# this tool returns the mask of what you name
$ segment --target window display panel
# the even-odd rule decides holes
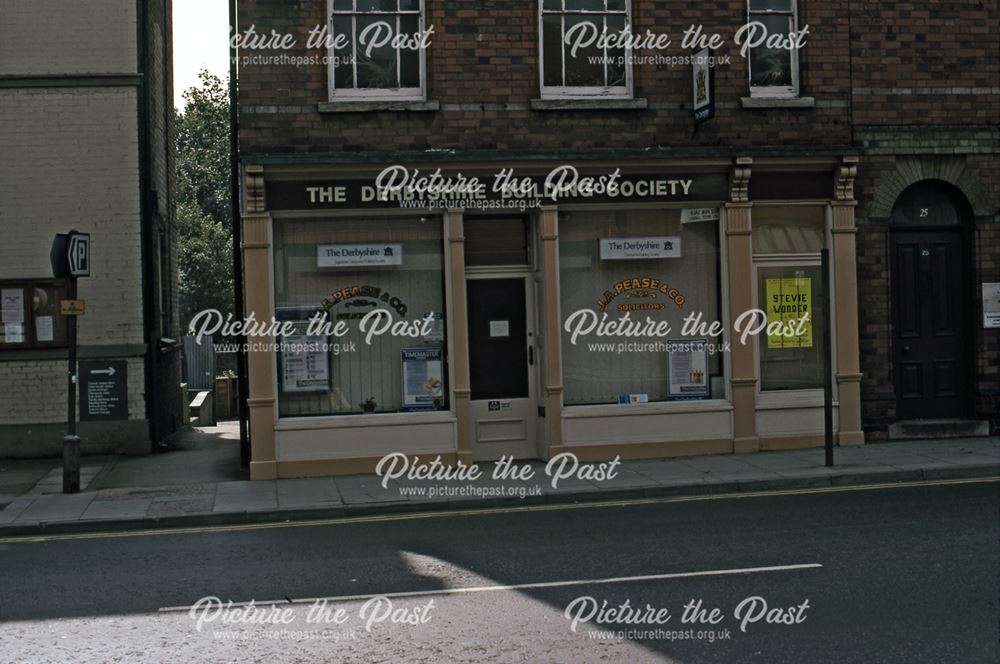
[[[277,355],[280,417],[447,410],[444,315],[444,290],[442,222],[439,217],[417,218],[376,217],[338,220],[278,220],[274,227],[275,305],[277,319],[293,322],[293,334],[285,337]],[[327,334],[319,333],[308,324],[318,314],[326,314]],[[340,324],[340,333],[331,328]]]
[[[821,266],[781,265],[777,266],[757,267],[757,295],[760,308],[766,312],[769,331],[758,336],[760,359],[761,389],[765,391],[777,390],[822,389],[824,368],[822,354],[826,312],[821,310]],[[770,325],[780,323],[780,330]]]
[[[723,339],[695,335],[681,336],[685,317],[699,313],[706,326],[720,319],[718,226],[713,222],[681,224],[681,209],[641,210],[574,211],[560,214],[560,266],[565,404],[570,405],[655,402],[683,398],[675,383],[672,397],[669,354],[674,353],[673,371],[691,361],[691,346],[679,342],[701,339],[709,341],[703,361],[699,346],[698,367],[692,370],[690,380],[709,387],[707,396],[722,398],[722,377],[722,361],[712,344],[721,344]],[[600,335],[601,323],[623,321],[637,324],[654,334]],[[584,333],[593,321],[599,323],[588,333]]]

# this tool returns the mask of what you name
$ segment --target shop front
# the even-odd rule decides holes
[[[286,333],[250,347],[251,476],[255,479],[372,472],[383,456],[396,453],[467,463],[511,457],[543,460],[568,451],[585,461],[743,452],[823,444],[824,336],[831,335],[837,437],[841,445],[861,445],[853,202],[854,157],[837,155],[795,161],[741,158],[577,163],[423,163],[407,169],[406,184],[384,167],[277,162],[245,164],[243,227],[247,313],[283,324]],[[830,249],[830,274],[820,272],[820,250]],[[823,285],[828,288],[830,311],[824,310]]]

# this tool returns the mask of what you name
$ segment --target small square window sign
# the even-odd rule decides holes
[[[489,324],[490,338],[510,338],[510,324],[509,320],[491,320]]]

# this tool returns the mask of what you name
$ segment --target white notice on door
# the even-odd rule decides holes
[[[509,320],[495,320],[490,322],[490,338],[506,338],[510,337],[510,325]]]

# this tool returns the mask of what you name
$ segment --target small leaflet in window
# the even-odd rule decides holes
[[[671,399],[697,399],[708,398],[710,393],[707,354],[707,339],[669,339],[667,343],[668,373],[669,377],[668,394]]]
[[[36,318],[35,322],[36,334],[36,342],[52,342],[54,339],[54,333],[53,316],[41,316]]]
[[[24,343],[24,328],[22,323],[6,323],[4,330],[4,342],[12,344],[17,343]]]
[[[24,323],[24,309],[23,290],[19,288],[15,289],[3,289],[0,293],[0,299],[2,302],[0,308],[0,315],[5,323]]]

